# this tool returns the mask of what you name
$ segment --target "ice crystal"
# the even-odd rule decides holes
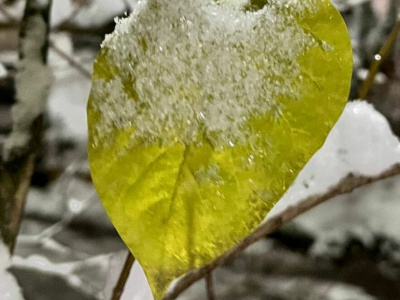
[[[278,116],[280,112],[279,98],[284,97],[296,100],[300,93],[298,58],[317,41],[296,22],[299,17],[316,7],[312,1],[285,0],[269,1],[262,10],[246,12],[243,8],[244,1],[235,1],[236,5],[227,5],[233,1],[195,0],[178,1],[160,0],[149,0],[140,2],[134,12],[127,19],[117,20],[116,32],[106,37],[102,47],[106,62],[114,71],[113,78],[95,78],[93,84],[93,109],[99,113],[94,143],[111,143],[116,130],[132,130],[132,144],[157,142],[163,145],[178,142],[187,144],[207,141],[215,147],[228,147],[245,142],[250,135],[249,121],[266,114]],[[278,12],[288,10],[285,14]]]

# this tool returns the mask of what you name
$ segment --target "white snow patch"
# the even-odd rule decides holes
[[[400,243],[400,218],[398,217],[400,209],[400,176],[396,176],[359,189],[350,194],[337,197],[323,204],[296,218],[295,222],[316,237],[316,242],[313,246],[312,253],[316,255],[324,255],[328,252],[331,257],[341,257],[349,240],[356,239],[362,242],[365,247],[373,247],[377,237],[384,237]]]
[[[0,300],[22,300],[24,299],[21,293],[20,288],[17,283],[15,279],[12,275],[7,272],[7,269],[10,265],[10,256],[9,252],[7,248],[0,239]]]
[[[10,16],[5,15],[7,14],[0,13],[0,22],[2,23],[6,23],[11,21],[9,17],[9,16],[13,19],[11,20],[20,20],[22,17],[25,5],[25,1],[17,1],[12,5],[8,5],[6,6],[6,10],[8,14]]]
[[[54,81],[49,93],[48,108],[50,117],[54,125],[53,128],[57,128],[56,133],[59,138],[67,139],[71,139],[81,144],[86,144],[87,136],[87,130],[86,105],[89,94],[91,84],[91,80],[81,73],[64,59],[52,50],[49,54],[49,65],[53,71],[54,75]],[[57,34],[52,37],[53,43],[75,61],[90,72],[94,57],[93,53],[75,53],[70,35],[66,34]]]
[[[55,32],[51,34],[51,41],[54,46],[58,49],[62,51],[65,55],[73,59],[76,59],[73,52],[74,50],[72,39],[70,33],[62,32]],[[52,69],[57,68],[65,68],[69,66],[69,62],[51,47],[50,46],[48,56],[48,64]]]
[[[0,51],[0,60],[3,64],[7,65],[15,65],[18,61],[18,53],[17,51],[7,50],[4,50]]]
[[[22,50],[24,57],[20,62],[18,66],[19,71],[16,76],[16,97],[19,101],[13,106],[12,113],[14,125],[12,133],[5,143],[4,148],[4,157],[6,161],[9,157],[11,149],[16,149],[25,147],[29,141],[31,133],[31,125],[36,118],[44,112],[46,102],[52,80],[52,76],[50,70],[42,61],[42,46],[44,45],[46,36],[46,24],[41,16],[33,16],[27,25],[26,37],[22,42]]]
[[[51,261],[45,256],[37,254],[33,254],[26,258],[15,256],[11,266],[23,269],[29,269],[38,271],[52,275],[61,277],[71,286],[89,295],[95,296],[96,299],[102,299],[103,291],[98,288],[103,286],[105,283],[105,275],[110,263],[110,255],[99,255],[85,260],[73,261],[65,263],[56,263]],[[97,271],[95,275],[88,276],[86,270],[90,270]],[[56,243],[55,247],[59,247]],[[49,242],[52,243],[50,238]]]
[[[377,298],[367,294],[363,289],[356,286],[354,286],[347,284],[332,284],[328,285],[326,291],[327,291],[325,295],[327,299],[332,300],[378,300]]]
[[[127,282],[124,291],[122,295],[121,300],[152,300],[154,299],[142,268],[136,260],[132,268]]]
[[[50,90],[47,107],[48,107],[49,115],[52,122],[52,129],[51,134],[56,136],[60,139],[72,140],[80,145],[86,145],[87,137],[87,132],[86,105],[89,94],[91,83],[91,79],[84,75],[56,52],[50,48],[48,63],[53,72],[54,80]],[[91,51],[85,51],[75,52],[70,34],[62,33],[52,34],[52,41],[55,46],[60,49],[73,60],[83,68],[90,72],[95,57],[95,53]]]
[[[290,206],[298,205],[303,200],[314,195],[322,194],[334,186],[343,178],[350,174],[369,176],[375,176],[387,170],[392,166],[400,162],[400,144],[398,138],[394,136],[386,119],[374,109],[372,105],[361,101],[355,101],[348,103],[342,115],[328,136],[326,141],[322,148],[314,155],[301,172],[293,184],[271,211],[267,218],[274,217]]]
[[[61,276],[67,277],[71,275],[76,267],[76,263],[67,263],[57,264],[52,262],[44,256],[37,254],[33,254],[26,258],[16,256],[13,260],[13,266],[17,266],[23,267],[29,269],[38,269],[44,272],[50,273],[57,274]]]
[[[77,26],[91,28],[103,25],[103,24],[112,20],[115,16],[120,15],[127,10],[123,1],[95,0],[96,1],[91,1],[86,5],[80,8],[78,13],[70,21]],[[77,6],[73,4],[71,0],[58,0],[53,2],[52,13],[51,17],[52,25],[57,25],[70,18]],[[135,7],[138,0],[126,0],[129,9],[133,9]]]
[[[371,0],[331,0],[333,5],[339,10],[342,11],[344,11],[352,8],[363,3],[370,1]],[[383,0],[378,0],[381,1]]]
[[[0,62],[0,79],[3,79],[7,77],[8,76],[8,72],[4,65]]]

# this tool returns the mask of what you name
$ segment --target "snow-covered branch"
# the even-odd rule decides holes
[[[18,230],[25,199],[30,183],[30,178],[33,171],[36,153],[41,139],[43,123],[43,116],[52,76],[46,64],[47,59],[49,24],[49,15],[51,0],[27,0],[24,16],[21,25],[19,44],[19,55],[20,59],[16,79],[16,103],[12,110],[13,128],[11,133],[3,145],[0,169],[0,184],[2,188],[0,195],[0,228],[4,242],[12,250]]]
[[[278,215],[267,220],[263,223],[250,235],[243,240],[235,247],[205,267],[189,273],[176,282],[163,300],[171,300],[175,299],[185,290],[195,282],[201,279],[218,267],[222,265],[240,253],[248,247],[261,239],[266,235],[276,231],[282,224],[291,220],[319,204],[324,202],[337,196],[349,193],[362,186],[400,174],[400,165],[398,164],[377,176],[358,176],[351,174],[341,180],[340,182],[325,193],[317,196],[313,196],[301,201],[298,205],[288,208]]]
[[[343,114],[329,135],[324,145],[313,157],[299,175],[294,183],[283,197],[275,206],[264,221],[254,232],[244,239],[233,248],[205,267],[193,271],[183,276],[172,285],[168,293],[162,300],[174,300],[187,288],[197,281],[242,252],[248,247],[279,228],[283,224],[291,220],[316,206],[337,196],[349,193],[360,187],[400,174],[400,142],[391,132],[386,120],[368,104],[364,102],[356,101],[347,105]]]

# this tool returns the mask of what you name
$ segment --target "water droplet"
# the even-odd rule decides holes
[[[252,155],[250,155],[248,159],[248,161],[251,165],[252,164],[254,160],[254,156]]]
[[[80,201],[76,199],[72,198],[73,199],[70,199],[68,203],[68,207],[71,212],[78,213],[82,210],[82,205],[81,201]]]
[[[325,41],[324,42],[323,40],[322,45],[323,50],[329,52],[334,50],[334,49],[330,44]]]
[[[39,255],[32,255],[29,259],[31,264],[35,266],[40,269],[44,269],[49,266],[49,261],[45,258]]]

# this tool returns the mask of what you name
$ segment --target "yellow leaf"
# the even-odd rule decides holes
[[[171,281],[190,270],[208,264],[254,230],[285,191],[308,160],[321,146],[347,101],[352,65],[352,54],[346,27],[340,15],[327,0],[271,0],[259,11],[241,1],[187,0],[149,0],[140,2],[130,17],[120,20],[114,33],[106,38],[95,64],[92,89],[88,105],[89,141],[89,156],[93,180],[99,195],[116,229],[144,269],[155,298],[160,299],[165,293]]]

